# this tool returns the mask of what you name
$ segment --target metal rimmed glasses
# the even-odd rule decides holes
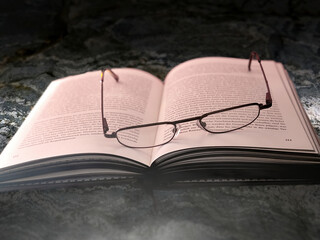
[[[268,82],[258,54],[252,51],[249,58],[248,70],[251,71],[251,65],[252,59],[256,59],[259,63],[267,89],[265,104],[257,103],[251,103],[240,105],[205,113],[202,115],[174,121],[158,122],[121,128],[114,132],[108,133],[109,129],[107,121],[104,115],[103,90],[104,76],[105,72],[109,72],[114,79],[118,82],[120,78],[110,69],[101,70],[101,110],[103,133],[106,138],[116,138],[120,144],[130,148],[150,148],[160,146],[168,143],[179,133],[178,124],[193,121],[197,121],[197,125],[202,129],[210,133],[225,133],[237,130],[245,127],[253,123],[259,116],[261,110],[269,108],[273,105]],[[157,139],[156,143],[151,144],[144,141],[144,136],[155,136],[158,132],[162,132],[163,136]]]

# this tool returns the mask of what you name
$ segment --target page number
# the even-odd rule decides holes
[[[292,142],[292,139],[290,138],[286,138],[285,141],[288,142]]]

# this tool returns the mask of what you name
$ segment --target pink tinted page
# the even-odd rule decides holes
[[[252,61],[252,72],[248,72],[248,60],[227,58],[208,57],[188,61],[177,66],[170,72],[165,80],[165,85],[159,121],[171,121],[201,115],[205,113],[224,108],[255,102],[265,104],[266,86],[258,62]],[[224,146],[282,150],[299,151],[315,151],[291,101],[274,61],[262,61],[263,66],[269,83],[274,105],[269,109],[262,110],[258,119],[251,125],[242,129],[228,133],[218,134],[209,133],[199,128],[195,122],[180,124],[180,134],[169,143],[154,150],[153,159],[170,152],[183,149],[207,146],[219,147]],[[164,138],[163,134],[159,134],[158,138]]]
[[[130,149],[119,144],[116,139],[108,139],[103,136],[100,105],[100,71],[95,71],[54,81],[50,85],[19,130],[3,152],[0,159],[0,167],[5,167],[38,159],[74,154],[93,153],[112,154],[136,160],[146,165],[150,165],[151,149],[141,150]],[[104,101],[105,107],[105,115],[110,126],[110,130],[114,131],[121,127],[157,121],[162,92],[163,84],[159,79],[144,71],[132,69],[113,69],[120,77],[119,85],[110,76],[106,75],[104,86],[105,97]]]

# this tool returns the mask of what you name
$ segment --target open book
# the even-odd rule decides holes
[[[293,84],[282,64],[272,61],[261,61],[268,81],[273,102],[271,108],[260,110],[260,115],[252,124],[234,131],[216,134],[203,130],[196,120],[179,124],[179,131],[169,143],[151,148],[130,148],[119,143],[116,138],[106,138],[103,132],[101,116],[101,90],[100,86],[101,70],[56,80],[51,83],[16,134],[1,154],[0,161],[0,189],[19,188],[50,184],[70,184],[85,181],[101,181],[111,179],[138,179],[149,175],[151,181],[167,183],[182,183],[190,181],[228,182],[241,181],[313,181],[319,179],[320,161],[320,146],[318,137],[301,105]],[[163,81],[142,70],[127,68],[111,69],[119,78],[119,82],[115,81],[111,74],[105,73],[104,80],[103,112],[111,132],[124,127],[157,122],[176,121],[247,103],[265,103],[267,88],[258,62],[254,59],[248,72],[248,60],[218,57],[205,57],[184,62],[171,70]],[[153,145],[167,134],[160,129],[155,136],[145,136],[144,142]],[[140,141],[139,130],[132,141]]]

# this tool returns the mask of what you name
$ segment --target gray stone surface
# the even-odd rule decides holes
[[[13,3],[2,1],[0,5],[0,150],[1,152],[50,82],[55,79],[107,66],[141,68],[163,78],[173,66],[192,58],[204,56],[225,56],[246,58],[251,50],[257,50],[264,59],[273,59],[283,62],[293,80],[304,107],[320,137],[320,13],[317,1],[214,1],[192,1],[184,2],[163,0],[153,1],[123,1],[107,4],[102,1],[26,1],[20,0]],[[169,189],[155,190],[153,196],[141,186],[133,184],[112,184],[100,186],[21,191],[0,193],[0,239],[320,239],[320,185],[212,186],[199,188]]]
[[[142,188],[129,185],[110,185],[106,186],[39,191],[22,191],[2,194],[0,198],[1,213],[0,222],[0,229],[1,239],[156,239],[287,239],[319,239],[319,230],[320,210],[319,206],[320,190],[314,186],[240,186],[195,188],[154,191],[154,198]]]

